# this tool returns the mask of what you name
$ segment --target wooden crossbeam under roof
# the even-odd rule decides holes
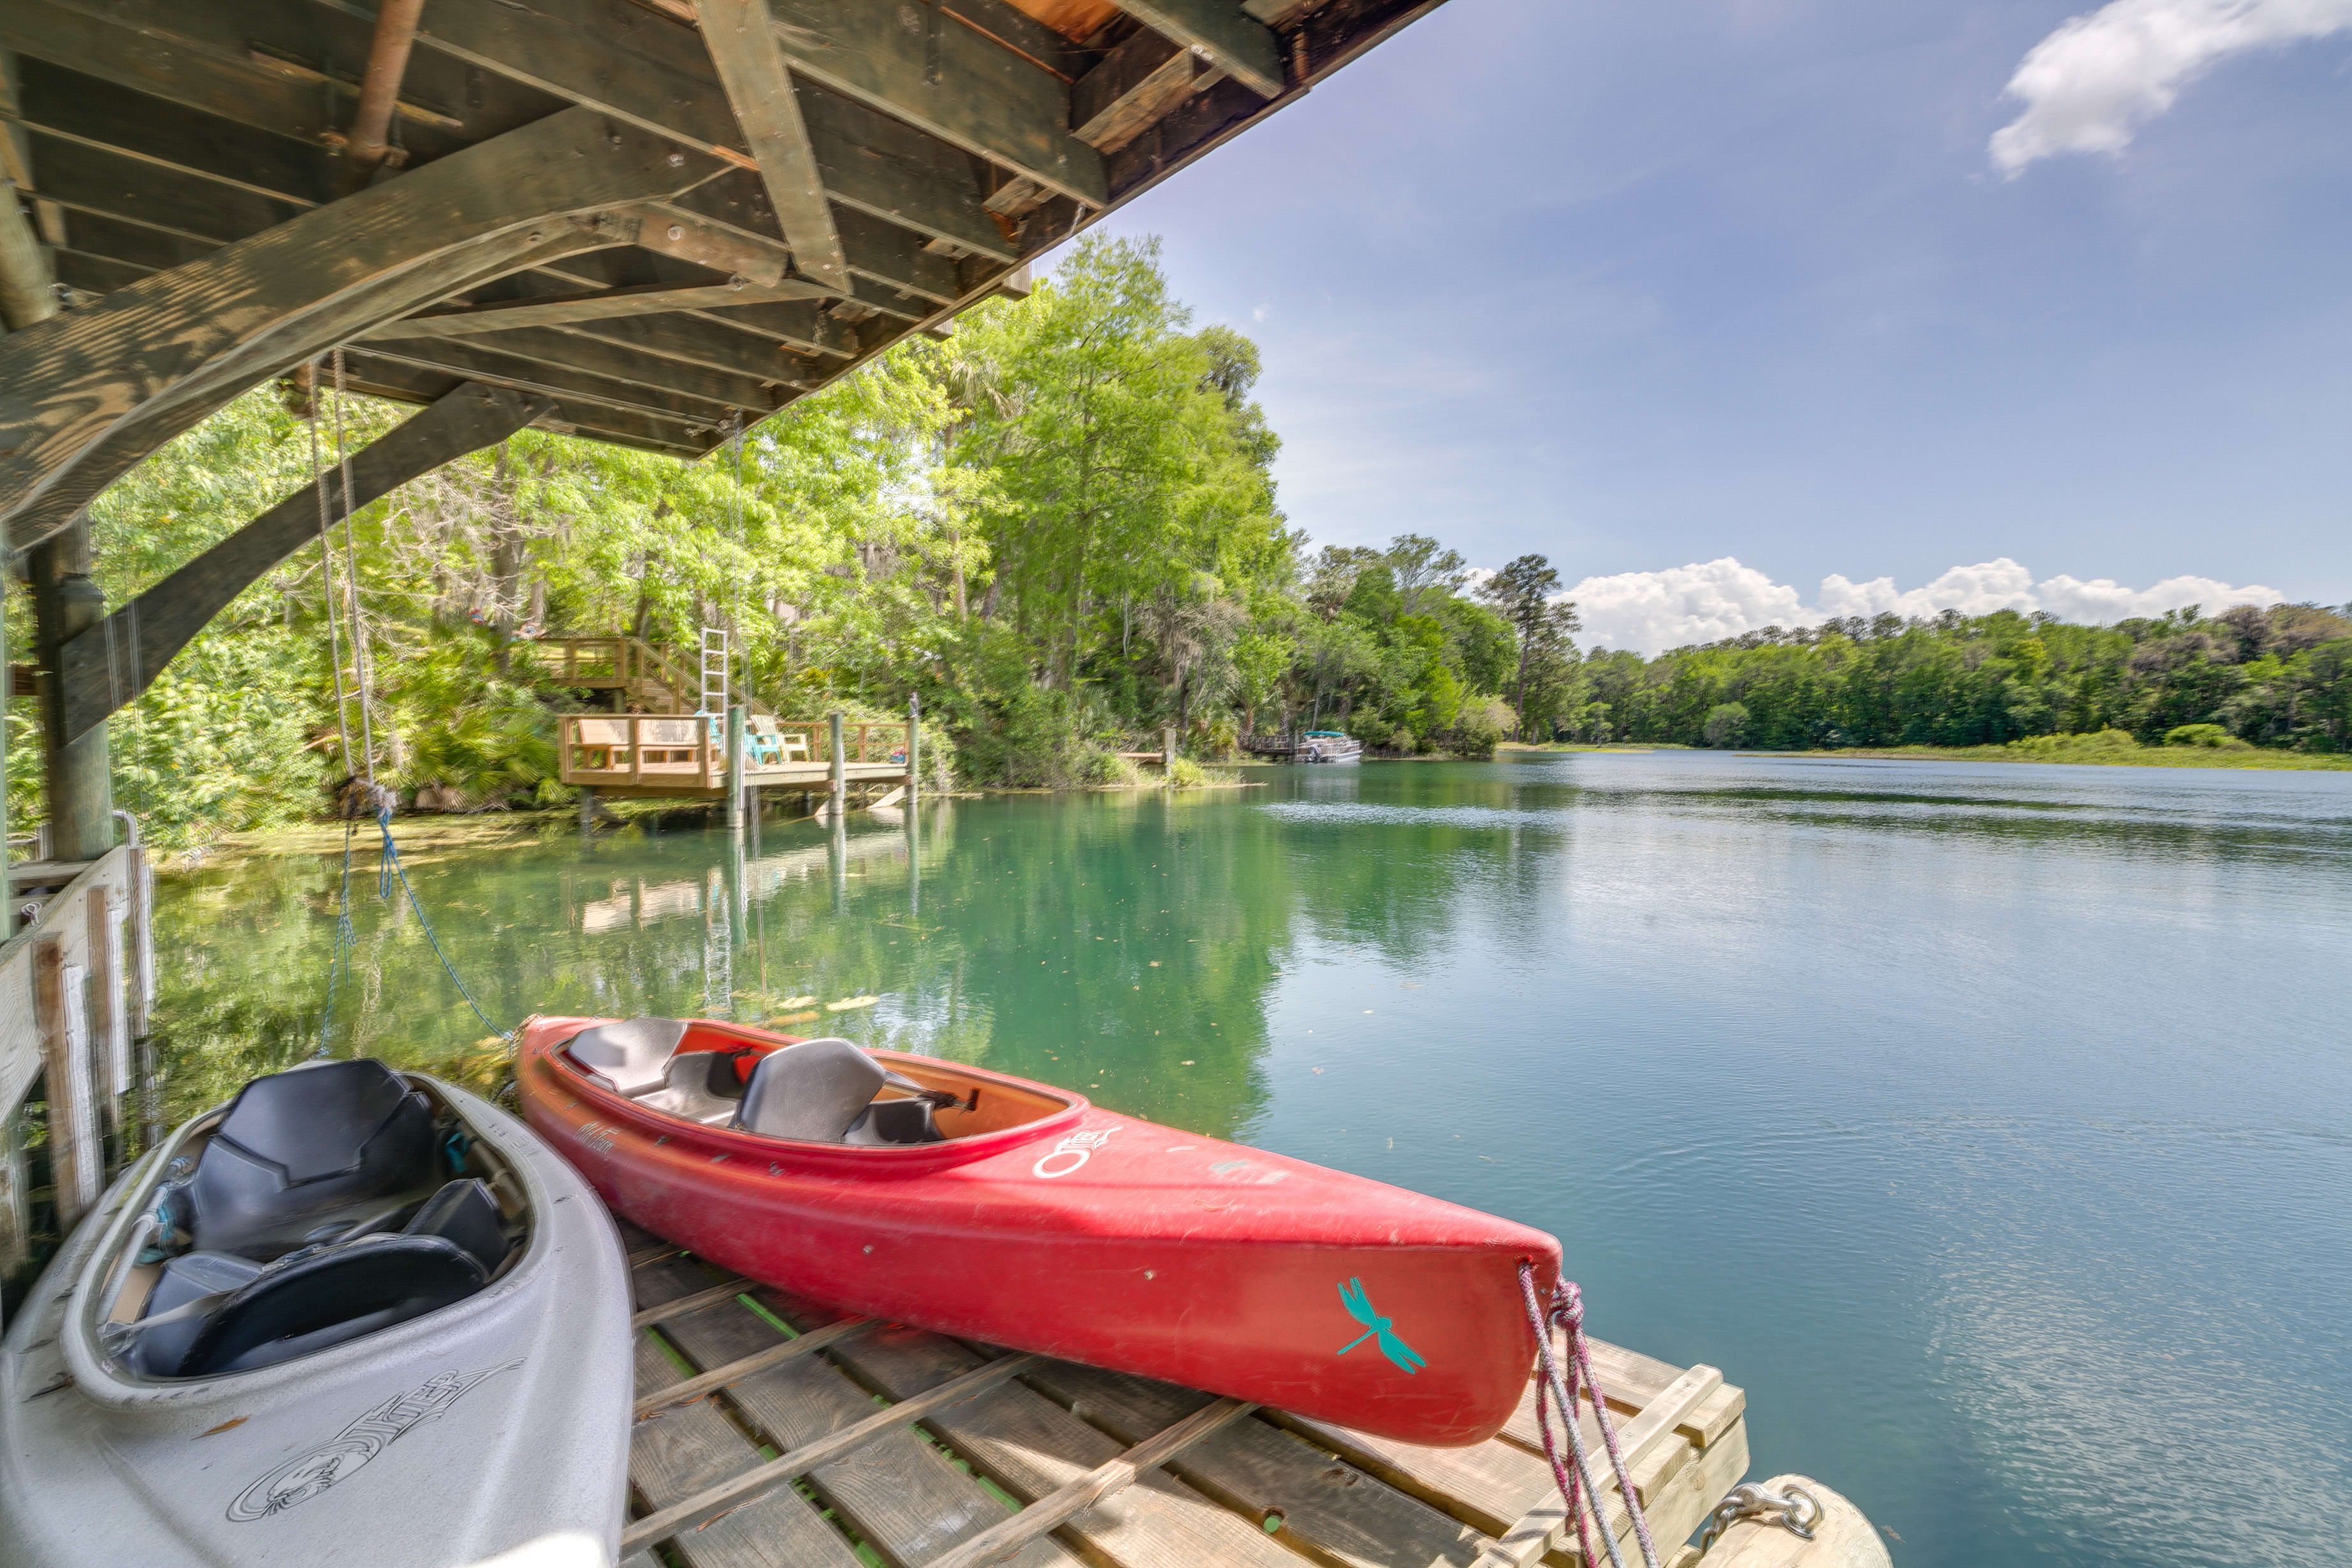
[[[432,0],[410,37],[366,0],[11,0],[0,8],[0,162],[23,199],[39,258],[75,308],[0,342],[0,511],[15,550],[56,532],[114,476],[241,390],[342,342],[353,385],[425,404],[469,383],[526,395],[543,422],[625,445],[690,456],[843,374],[912,330],[939,331],[957,311],[1025,278],[1028,261],[1305,90],[1438,0]],[[380,131],[353,118],[374,70]],[[358,163],[353,136],[384,145],[382,165]],[[433,232],[462,208],[462,231]]]

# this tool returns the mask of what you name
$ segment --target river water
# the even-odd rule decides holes
[[[1108,1106],[1419,1188],[1558,1233],[1598,1334],[1677,1363],[1710,1362],[1748,1390],[1755,1477],[1801,1469],[1849,1493],[1894,1534],[1900,1564],[2339,1564],[2352,1549],[2352,774],[1968,764],[1663,752],[1543,755],[1500,762],[1248,771],[1259,787],[1185,794],[996,797],[928,805],[917,832],[860,819],[838,842],[814,824],[767,822],[742,860],[701,828],[580,838],[544,821],[454,844],[428,823],[401,825],[411,878],[451,961],[500,1026],[534,1011],[820,1016],[782,1026],[958,1058],[1079,1088]],[[175,1112],[314,1048],[335,923],[338,856],[249,855],[166,878],[158,910],[168,963],[160,1017]],[[500,1057],[445,976],[418,920],[376,899],[375,857],[362,839],[350,885],[355,942],[331,1041],[494,1083]]]

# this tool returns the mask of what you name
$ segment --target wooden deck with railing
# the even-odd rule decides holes
[[[696,714],[630,715],[577,714],[560,719],[560,776],[563,783],[613,795],[721,796],[725,792],[728,764],[724,717]],[[830,786],[834,759],[828,720],[793,721],[756,714],[746,719],[742,780],[747,787],[811,790]],[[908,781],[908,725],[905,721],[846,723],[843,726],[842,774],[847,785]]]

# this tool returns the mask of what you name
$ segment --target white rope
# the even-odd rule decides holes
[[[362,744],[363,773],[373,798],[375,787],[371,709],[373,698],[366,635],[360,610],[353,514],[353,489],[346,437],[344,411],[345,392],[344,351],[339,344],[332,352],[335,385],[335,443],[342,491],[342,517],[345,544],[347,605],[353,643],[354,671],[358,690]]]
[[[331,640],[331,671],[334,684],[336,714],[345,777],[354,776],[342,679],[341,656],[335,604],[338,590],[330,540],[331,503],[320,452],[318,423],[319,364],[315,359],[309,363],[305,403],[313,483],[318,504],[325,605]]]

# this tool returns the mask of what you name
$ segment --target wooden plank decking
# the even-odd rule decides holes
[[[1468,1449],[1423,1448],[1353,1433],[1165,1384],[857,1319],[735,1279],[626,1226],[637,1314],[637,1417],[632,1438],[633,1521],[624,1541],[624,1568],[972,1568],[1001,1562],[1033,1568],[1294,1568],[1303,1560],[1332,1568],[1583,1568],[1534,1433],[1533,1393],[1500,1436]],[[1679,1545],[1748,1469],[1743,1394],[1711,1367],[1683,1369],[1597,1342],[1594,1357],[1663,1557],[1687,1565]],[[1629,1520],[1613,1495],[1603,1515],[1633,1562]]]

